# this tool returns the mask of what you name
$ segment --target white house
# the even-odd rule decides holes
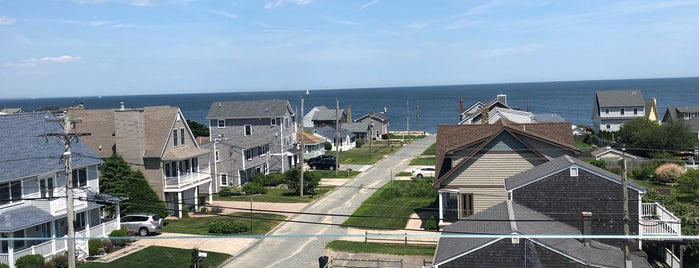
[[[619,130],[623,123],[634,119],[645,118],[646,114],[645,109],[645,101],[640,90],[613,90],[609,91],[596,91],[593,106],[592,120],[593,124],[593,130],[596,134],[600,131],[607,131],[614,132]]]

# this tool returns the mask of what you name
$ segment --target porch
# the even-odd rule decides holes
[[[174,175],[166,177],[165,182],[165,188],[182,188],[189,185],[198,183],[202,181],[211,179],[211,174],[210,165],[205,168],[198,168],[196,167],[181,171],[177,170]]]
[[[657,202],[654,203],[642,203],[641,206],[642,210],[640,222],[640,228],[641,234],[650,236],[655,235],[674,235],[681,236],[681,219],[677,217]]]

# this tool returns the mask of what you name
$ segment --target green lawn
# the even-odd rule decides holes
[[[220,220],[239,222],[250,226],[250,213],[242,212],[236,212],[231,214],[222,216],[198,217],[189,217],[176,220],[166,220],[162,232],[202,235],[224,235],[222,234],[214,234],[208,232],[209,224],[215,221]],[[287,218],[282,215],[266,213],[252,213],[252,230],[244,233],[239,233],[239,235],[263,234],[267,233],[281,222]]]
[[[419,209],[433,206],[435,201],[436,191],[431,188],[431,183],[427,183],[420,188],[434,194],[433,196],[422,196],[418,197],[412,196],[407,196],[399,193],[408,189],[414,190],[418,188],[410,181],[393,181],[386,184],[378,190],[361,205],[342,225],[370,229],[404,229],[410,215]]]
[[[588,149],[592,148],[592,145],[589,144],[582,141],[575,140],[575,146],[579,149]]]
[[[412,173],[410,172],[406,172],[402,171],[404,172],[400,172],[394,175],[397,176],[405,176],[403,177],[408,176],[408,177],[412,176]]]
[[[435,164],[436,158],[434,157],[418,157],[420,158],[416,158],[412,159],[409,165],[427,165],[434,166]]]
[[[181,249],[156,246],[151,246],[120,258],[109,263],[98,263],[94,262],[82,263],[78,263],[78,267],[116,268],[125,267],[190,267],[192,249]],[[217,267],[230,257],[230,255],[221,253],[211,252],[207,252],[207,257],[203,258],[200,263],[200,267]]]
[[[338,251],[357,253],[374,253],[383,254],[400,255],[433,256],[437,246],[420,246],[412,245],[390,244],[370,243],[346,241],[338,240],[334,240],[327,244],[326,248]]]
[[[424,151],[423,151],[422,155],[436,155],[436,143],[434,143]]]
[[[312,173],[316,175],[320,178],[352,178],[359,174],[361,172],[357,171],[351,171],[347,172],[345,168],[341,166],[337,173],[338,173],[336,177],[335,170],[311,170],[306,172],[311,173]]]
[[[345,164],[355,164],[368,165],[373,164],[377,162],[382,159],[386,155],[391,154],[397,150],[398,144],[393,143],[391,147],[384,143],[374,143],[371,147],[367,144],[366,144],[359,148],[356,148],[346,151],[339,152],[339,161],[340,165]],[[330,153],[334,155],[334,152]]]
[[[320,186],[315,189],[315,194],[311,195],[305,195],[299,198],[299,194],[294,192],[293,190],[283,189],[268,189],[267,193],[260,195],[244,195],[225,197],[221,197],[217,195],[214,195],[214,200],[223,201],[248,201],[252,198],[253,201],[261,202],[284,203],[309,203],[319,198],[326,193],[335,187],[330,186]]]

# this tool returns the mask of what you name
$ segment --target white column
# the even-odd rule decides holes
[[[8,264],[10,264],[10,267],[14,267],[15,260],[14,255],[14,240],[11,238],[14,238],[14,233],[8,231],[7,236],[10,239],[7,241],[8,245]]]
[[[182,218],[183,216],[183,205],[182,192],[178,192],[177,195],[178,199],[177,201],[178,213],[178,218]]]
[[[194,192],[194,205],[195,211],[198,211],[199,207],[198,200],[199,190],[199,186],[195,186],[193,190]]]
[[[442,225],[443,224],[444,212],[444,200],[443,196],[444,194],[443,192],[439,192],[438,196],[439,198],[439,221],[438,225]]]
[[[213,180],[209,183],[208,191],[209,199],[209,204],[213,204],[213,196],[212,192],[213,194],[212,188],[213,190],[213,184],[216,180],[215,179]]]

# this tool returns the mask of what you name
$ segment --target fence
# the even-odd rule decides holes
[[[329,268],[342,267],[350,268],[348,267],[357,268],[374,268],[403,267],[403,259],[396,260],[384,259],[353,259],[335,258],[330,259]]]
[[[416,245],[435,245],[439,242],[430,240],[420,239],[409,239],[409,233],[395,234],[371,233],[365,230],[364,243],[370,242],[389,243],[396,244],[400,244],[409,245],[407,244]]]

